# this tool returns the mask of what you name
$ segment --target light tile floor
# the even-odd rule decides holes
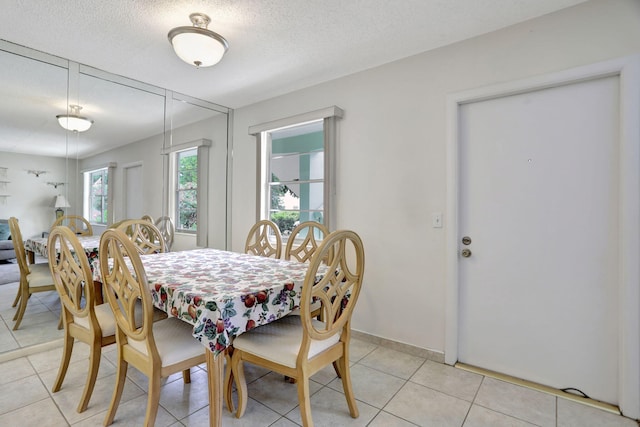
[[[17,308],[11,307],[17,292],[18,283],[0,285],[0,354],[8,351],[30,346],[47,341],[63,339],[63,331],[57,329],[60,315],[60,300],[56,291],[42,292],[33,294],[29,299],[25,313],[19,329],[15,331],[11,330],[16,322],[12,321]]]
[[[475,427],[480,426],[599,426],[638,427],[636,421],[543,393],[465,371],[354,338],[351,347],[352,377],[360,415],[357,419],[350,418],[340,382],[331,366],[312,377],[311,392],[312,415],[316,426],[370,426],[374,427],[451,426]],[[84,385],[88,363],[88,346],[78,342],[75,347],[71,365],[62,389],[56,393],[51,393],[62,351],[58,348],[9,360],[0,364],[0,426],[101,426],[110,401],[115,377],[115,349],[111,346],[104,349],[99,375],[88,409],[80,415],[75,411]],[[244,418],[238,419],[224,409],[222,426],[293,427],[301,424],[297,401],[296,386],[285,382],[283,376],[246,364],[250,400]],[[205,366],[192,370],[192,384],[184,385],[179,374],[166,379],[162,388],[160,406],[156,426],[208,426],[208,402]],[[146,377],[130,367],[123,397],[113,426],[141,426],[144,418],[147,384]],[[25,322],[24,331],[42,329],[47,323],[57,324],[54,305],[48,297],[42,296],[32,311],[42,313],[38,303],[53,308],[52,318],[40,323]],[[0,314],[6,324],[10,324],[7,312],[2,308]],[[4,292],[16,296],[0,286],[0,298],[6,302]]]

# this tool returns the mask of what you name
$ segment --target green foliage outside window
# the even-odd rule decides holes
[[[90,172],[90,194],[89,198],[90,202],[90,211],[89,218],[90,222],[100,224],[106,224],[108,215],[107,205],[108,185],[108,170],[106,169]]]
[[[274,222],[277,224],[281,232],[284,233],[288,231],[292,231],[295,226],[295,223],[299,221],[300,217],[300,211],[282,211],[280,212],[272,212],[270,218]],[[279,210],[285,208],[283,203],[284,197],[287,194],[297,198],[298,196],[286,185],[272,185],[270,188],[271,204],[270,206],[272,210]],[[272,172],[271,182],[278,182],[279,178],[274,174]]]
[[[291,191],[287,185],[274,185],[270,187],[271,189],[271,205],[270,205],[272,209],[283,209],[283,197],[288,193],[296,197],[298,196]],[[274,174],[272,172],[271,177],[271,182],[278,182],[279,178]]]
[[[276,212],[271,214],[271,220],[277,224],[282,234],[283,233],[292,231],[296,224],[300,218],[300,212],[296,211],[282,211],[280,212]]]
[[[197,180],[198,176],[197,165],[197,149],[193,149],[178,153],[178,177],[177,200],[177,216],[178,220],[177,229],[189,231],[197,231]]]

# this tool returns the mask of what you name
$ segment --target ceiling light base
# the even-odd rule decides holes
[[[206,29],[211,21],[210,17],[208,15],[201,13],[193,13],[188,16],[195,27],[204,28]]]

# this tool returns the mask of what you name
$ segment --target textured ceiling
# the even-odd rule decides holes
[[[3,0],[0,16],[0,38],[114,73],[207,100],[232,108],[236,108],[482,34],[580,3],[585,0],[207,0],[83,0],[31,1]],[[167,33],[172,27],[190,25],[188,15],[194,12],[207,13],[213,20],[209,27],[229,40],[230,48],[220,64],[210,68],[196,69],[176,58],[167,39]]]
[[[177,0],[66,0],[46,1],[3,0],[0,9],[0,39],[44,52],[85,65],[231,108],[237,108],[489,32],[579,3],[584,0]],[[67,93],[67,69],[0,51],[0,152],[83,158],[156,135],[164,133],[164,98],[126,86],[82,74],[69,80],[70,89]],[[194,12],[206,13],[213,19],[209,28],[224,36],[230,44],[228,52],[217,66],[199,69],[183,62],[175,55],[167,38],[168,31],[174,27],[190,25],[189,14]],[[64,113],[69,103],[81,104],[83,114],[95,121],[91,129],[80,134],[67,133],[58,126],[54,116]],[[189,103],[173,102],[171,128],[185,125],[187,120],[203,119],[208,112]]]

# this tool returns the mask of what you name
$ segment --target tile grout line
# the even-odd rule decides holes
[[[31,360],[26,356],[24,356],[27,362],[32,368],[36,374],[39,380],[44,387],[48,394],[48,398],[56,408],[60,414],[67,424],[67,426],[71,426],[71,423],[65,415],[62,409],[54,398],[53,393],[47,386],[45,382],[41,376],[41,372],[38,371]]]
[[[400,379],[404,381],[402,385],[379,410],[375,417],[374,416],[369,424],[374,421],[379,414],[384,411],[386,413],[403,420],[404,421],[413,425],[417,425],[416,424],[398,415],[385,411],[385,409],[389,404],[400,392],[405,386],[409,383],[420,385],[420,384],[411,381],[411,378],[430,360],[426,357],[422,362],[411,375],[407,378],[396,377],[396,376],[387,372],[381,371],[363,364],[361,365],[369,369],[373,369],[377,371]],[[371,354],[374,350],[373,350],[367,354]],[[376,345],[376,350],[378,347]],[[361,360],[365,359],[363,357]]]

